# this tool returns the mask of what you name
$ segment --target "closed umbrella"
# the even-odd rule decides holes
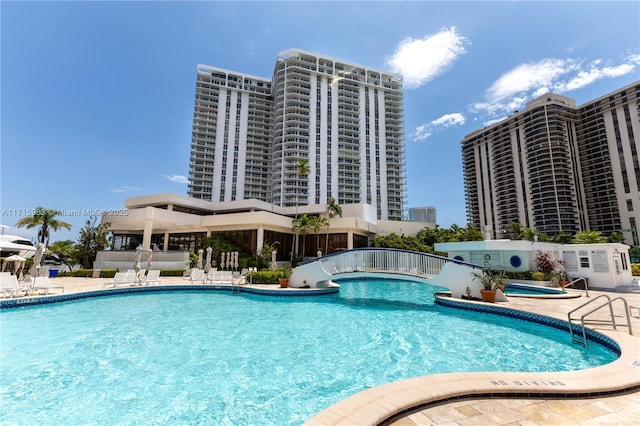
[[[239,252],[236,251],[234,254],[234,268],[236,271],[239,266]]]
[[[211,261],[212,253],[213,249],[211,247],[207,247],[206,252],[207,252],[206,259],[205,268],[204,268],[206,272],[210,272],[209,271],[211,267]]]
[[[29,271],[32,276],[38,276],[39,274],[41,263],[44,256],[45,248],[44,244],[42,243],[37,243],[36,246],[36,252],[34,256],[33,264]]]
[[[197,268],[199,269],[203,269],[203,254],[204,250],[203,249],[199,249],[198,252],[198,261]]]
[[[147,260],[146,269],[148,272],[151,268],[152,264],[153,250],[149,250],[147,254]]]
[[[141,267],[140,268],[141,257],[142,247],[140,246],[139,245],[136,249],[136,251],[134,259],[134,265],[133,267],[136,272],[136,274],[140,271]]]
[[[227,255],[227,262],[226,266],[228,270],[229,269],[231,268],[231,252],[228,252]]]
[[[225,268],[225,252],[222,252],[221,255],[221,259],[220,266],[221,270]]]

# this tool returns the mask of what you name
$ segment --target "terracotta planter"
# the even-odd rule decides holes
[[[481,289],[480,291],[482,298],[483,301],[486,302],[494,303],[495,302],[496,294],[496,290],[491,290]]]
[[[289,278],[278,278],[279,282],[281,288],[287,288],[288,286]]]
[[[563,288],[567,286],[570,283],[567,281],[562,280],[558,282],[559,286]]]

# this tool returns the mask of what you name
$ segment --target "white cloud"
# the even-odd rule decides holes
[[[416,141],[421,141],[425,140],[429,137],[430,137],[432,133],[428,125],[426,124],[424,125],[418,126],[415,131],[412,138]]]
[[[640,63],[640,54],[634,53],[629,55],[618,64],[613,64],[609,60],[597,59],[587,63],[582,60],[568,58],[564,59],[552,58],[546,58],[536,62],[521,64],[499,77],[485,92],[485,99],[472,105],[470,109],[474,112],[487,113],[490,117],[488,122],[494,122],[505,115],[521,109],[527,101],[551,92],[561,94],[582,88],[604,78],[613,78],[632,73]]]
[[[447,70],[460,55],[467,53],[463,45],[468,42],[466,38],[456,33],[455,26],[420,39],[407,38],[400,43],[393,54],[386,59],[387,64],[391,67],[392,71],[403,76],[405,88],[416,88],[432,80]]]
[[[412,137],[414,141],[423,141],[430,137],[434,131],[438,131],[439,129],[462,125],[465,123],[466,119],[461,113],[452,113],[450,114],[446,114],[426,124],[417,127]]]
[[[564,90],[569,91],[578,89],[586,86],[602,78],[611,78],[629,74],[635,69],[635,65],[630,63],[626,63],[617,66],[600,68],[594,67],[587,71],[581,71],[573,78],[564,84]]]
[[[456,125],[461,125],[465,123],[465,118],[462,114],[458,113],[453,113],[449,114],[446,114],[430,123],[434,126],[441,126],[447,128]]]
[[[119,188],[111,189],[109,190],[112,192],[120,193],[125,192],[138,192],[146,190],[146,188],[133,186],[126,186],[126,185]]]
[[[183,184],[187,184],[188,182],[188,178],[184,176],[180,175],[163,175],[166,179],[172,182],[180,183]]]
[[[510,98],[517,95],[535,90],[541,87],[548,87],[561,76],[569,71],[575,66],[571,60],[553,59],[544,59],[536,63],[521,64],[505,74],[495,81],[487,91],[488,98],[499,101]]]

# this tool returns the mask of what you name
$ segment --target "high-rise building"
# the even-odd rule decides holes
[[[544,95],[528,103],[525,109],[496,124],[467,135],[462,142],[462,153],[468,222],[490,232],[493,238],[504,238],[506,226],[513,221],[551,236],[561,232],[571,234],[583,231],[600,231],[606,236],[618,231],[623,234],[628,244],[638,245],[638,228],[640,221],[640,82],[636,82],[578,107],[573,99],[553,94]]]
[[[198,65],[188,192],[191,197],[216,202],[257,199],[283,207],[326,204],[331,196],[341,204],[365,203],[372,206],[381,220],[402,220],[405,202],[406,185],[402,78],[398,75],[295,49],[278,54],[272,80],[202,65]],[[308,160],[309,172],[305,175],[299,173],[299,160]]]
[[[410,221],[423,222],[436,224],[436,208],[432,206],[427,206],[425,207],[413,207],[408,209],[408,217]]]

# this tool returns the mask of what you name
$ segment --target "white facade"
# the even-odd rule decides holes
[[[590,288],[614,289],[634,286],[629,255],[629,246],[622,244],[559,244],[544,242],[533,242],[521,240],[486,240],[482,241],[441,243],[436,243],[434,247],[436,251],[446,252],[448,257],[480,265],[488,269],[516,272],[533,271],[537,270],[536,260],[538,251],[547,253],[554,259],[561,261],[564,269],[569,276],[587,278]]]
[[[198,66],[189,184],[189,196],[219,203],[254,198],[284,207],[303,205],[326,205],[331,196],[341,205],[366,204],[373,206],[379,219],[402,220],[406,190],[402,78],[398,75],[295,49],[278,54],[272,80],[202,65]],[[298,160],[308,160],[309,172],[305,177],[298,174]]]

